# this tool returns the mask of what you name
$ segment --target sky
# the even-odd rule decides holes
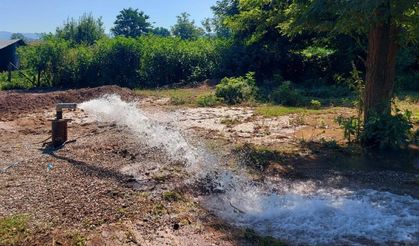
[[[191,18],[198,24],[206,17],[211,17],[212,13],[210,7],[216,3],[216,0],[0,0],[0,31],[19,32],[23,33],[27,32],[32,33],[36,32],[41,33],[55,31],[56,27],[62,25],[67,18],[72,17],[77,18],[84,13],[91,13],[96,17],[102,17],[107,33],[112,26],[116,17],[120,10],[130,7],[137,8],[143,11],[150,16],[150,21],[155,23],[154,26],[160,26],[168,28],[176,22],[176,16],[183,12],[187,12],[191,14]]]

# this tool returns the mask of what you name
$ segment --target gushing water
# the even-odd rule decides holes
[[[127,127],[140,139],[151,147],[158,147],[164,151],[174,160],[184,162],[192,178],[197,181],[204,179],[208,182],[212,190],[219,191],[206,197],[202,201],[206,207],[228,222],[238,226],[249,227],[260,233],[274,236],[294,244],[367,244],[372,242],[382,244],[404,243],[409,244],[419,244],[419,200],[409,196],[401,196],[390,193],[366,189],[354,191],[343,189],[322,188],[312,182],[293,182],[282,180],[280,184],[256,183],[246,178],[245,174],[227,170],[216,157],[201,147],[193,146],[182,135],[179,131],[150,119],[133,103],[127,103],[121,100],[118,96],[112,95],[84,103],[80,105],[82,109],[102,122],[112,122],[118,125]]]

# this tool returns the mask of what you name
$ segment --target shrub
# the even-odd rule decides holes
[[[28,89],[34,86],[33,79],[28,77],[26,77],[22,74],[26,74],[26,71],[13,71],[11,75],[11,77],[12,75],[10,83],[8,80],[8,72],[0,73],[0,90],[25,89]]]
[[[321,102],[317,100],[311,100],[310,103],[310,108],[317,110],[321,108]]]
[[[231,45],[230,41],[222,39],[200,39],[192,41],[182,40],[172,37],[143,36],[136,39],[123,37],[103,38],[91,45],[75,43],[49,35],[38,43],[19,48],[22,68],[27,72],[30,78],[35,77],[39,78],[38,86],[69,87],[79,87],[94,86],[106,84],[115,84],[130,87],[158,87],[181,82],[187,83],[201,81],[205,79],[221,76],[223,72],[222,64],[227,50]]]
[[[173,105],[183,105],[187,103],[187,100],[185,98],[177,96],[172,96],[170,99],[170,103]]]
[[[273,92],[271,96],[271,100],[276,104],[281,104],[287,106],[297,106],[303,103],[303,98],[301,94],[292,86],[291,82],[287,81],[285,81]]]
[[[140,75],[138,71],[141,59],[141,47],[139,42],[135,39],[122,37],[118,37],[111,39],[102,39],[94,46],[95,62],[96,69],[98,72],[98,76],[95,80],[100,84],[116,84],[129,87],[138,87],[140,84]]]
[[[341,115],[337,117],[336,121],[344,131],[344,138],[348,141],[346,142],[351,143],[353,141],[357,141],[359,140],[360,128],[360,122],[359,118],[353,116],[351,117],[345,117]]]
[[[302,92],[304,96],[308,97],[321,98],[337,98],[348,97],[352,95],[353,93],[349,87],[350,86],[336,85],[330,85],[326,86],[322,85],[323,86],[318,86],[314,88],[308,88],[306,89]]]
[[[206,95],[198,97],[197,101],[197,105],[201,107],[211,107],[217,105],[219,102],[219,98],[217,96],[210,94],[212,95]]]
[[[413,125],[411,119],[412,114],[409,110],[402,113],[400,110],[396,109],[396,115],[374,115],[370,116],[364,124],[364,129],[360,136],[361,142],[365,147],[373,148],[386,149],[388,148],[393,149],[397,149],[401,147],[406,146],[410,141],[413,135],[412,132]]]
[[[170,37],[162,37],[144,36],[139,39],[142,48],[141,55],[141,63],[139,69],[141,80],[145,82],[147,86],[158,87],[170,84],[182,82],[194,82],[203,80],[220,74],[219,71],[223,57],[223,52],[228,46],[228,42],[220,39],[212,40],[204,39],[200,39],[193,41],[182,40],[178,38]]]
[[[66,55],[69,49],[69,44],[67,41],[59,39],[50,38],[39,43],[25,47],[19,48],[18,52],[21,62],[21,68],[31,72],[30,73],[29,76],[37,76],[37,86],[58,86],[61,82],[61,75],[64,65],[66,61]]]
[[[231,104],[235,104],[254,99],[257,91],[255,79],[255,73],[249,72],[243,77],[238,77],[224,78],[221,83],[216,86],[216,96],[222,98],[226,103]]]

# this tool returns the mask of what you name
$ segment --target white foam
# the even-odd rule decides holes
[[[194,179],[210,178],[212,184],[212,188],[223,192],[203,198],[203,202],[207,208],[230,223],[238,226],[249,227],[263,234],[271,235],[294,244],[360,244],[372,242],[381,244],[386,243],[390,244],[395,242],[413,244],[419,244],[419,200],[409,196],[401,196],[390,193],[364,189],[355,191],[344,189],[324,189],[311,182],[291,182],[283,180],[274,184],[258,184],[248,180],[243,173],[226,170],[216,157],[204,149],[190,144],[179,131],[149,119],[134,103],[123,102],[118,96],[111,95],[84,103],[79,106],[98,120],[128,127],[137,137],[151,147],[158,147],[165,151],[172,159],[184,162],[187,170]]]

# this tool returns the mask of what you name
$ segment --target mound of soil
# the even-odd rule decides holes
[[[132,100],[134,97],[134,93],[129,89],[116,86],[102,86],[102,87],[78,89],[72,90],[48,92],[9,91],[0,92],[0,121],[10,120],[12,117],[16,117],[18,114],[31,113],[50,108],[58,103],[79,103],[109,94],[119,94],[123,100]]]

